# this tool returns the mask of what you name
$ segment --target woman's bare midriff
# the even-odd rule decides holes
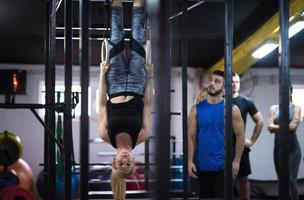
[[[116,96],[118,97],[114,97],[110,99],[111,103],[115,103],[113,104],[118,103],[122,103],[127,102],[134,98],[134,96]]]

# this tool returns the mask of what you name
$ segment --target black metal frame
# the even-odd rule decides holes
[[[177,13],[176,13],[168,18],[170,22],[171,21],[174,20],[183,15],[184,12],[187,16],[187,12],[190,11],[195,8],[205,3],[210,2],[224,2],[225,0],[191,0],[194,2],[195,2],[194,4],[188,7],[187,7],[181,11]],[[190,0],[189,0],[187,1],[186,2],[192,1]],[[182,1],[184,0],[180,0]],[[184,6],[186,6],[185,4]]]
[[[49,109],[56,109],[56,105],[35,104],[34,104],[0,104],[0,109],[30,109],[34,115],[44,128],[45,128],[46,134],[47,135],[53,140],[62,151],[64,151],[64,147],[60,143],[55,137],[54,132],[52,132],[52,131],[41,118],[35,109],[44,109],[42,108]]]
[[[226,93],[225,98],[225,161],[225,180],[224,184],[225,190],[225,199],[232,199],[233,195],[232,190],[233,186],[232,175],[232,130],[232,86],[231,88],[232,80],[232,60],[233,38],[233,0],[229,0],[223,1],[224,0],[212,1],[203,1],[199,0],[193,5],[189,7],[186,7],[186,2],[182,0],[182,11],[174,15],[169,18],[169,23],[180,16],[181,16],[182,48],[181,55],[182,53],[182,74],[183,108],[183,136],[184,172],[183,176],[184,182],[184,193],[183,198],[186,199],[188,198],[188,173],[187,156],[187,90],[187,64],[188,54],[187,31],[187,15],[190,10],[206,2],[225,2],[225,28],[226,32],[225,37],[225,89]]]
[[[187,134],[188,128],[188,122],[187,99],[188,95],[187,84],[187,78],[188,56],[188,36],[187,32],[188,28],[188,18],[187,5],[186,7],[187,0],[182,0],[182,12],[184,13],[181,18],[181,32],[182,37],[181,50],[182,72],[182,120],[183,148],[183,199],[187,200],[188,198],[189,189],[188,178],[188,132]]]
[[[45,29],[45,80],[46,90],[45,94],[46,104],[0,104],[0,109],[30,109],[34,115],[43,126],[45,135],[44,140],[44,184],[45,198],[48,200],[56,199],[56,182],[55,143],[62,150],[68,149],[69,144],[68,143],[63,146],[56,140],[55,135],[55,109],[65,109],[65,104],[55,105],[55,79],[56,57],[56,0],[51,0],[46,2],[45,7],[45,20],[46,24]],[[46,110],[45,115],[45,123],[38,114],[35,109],[44,109]],[[67,196],[67,190],[65,190],[65,196]],[[65,127],[65,136],[67,130]],[[70,98],[65,98],[70,101]],[[66,167],[66,161],[65,164]]]
[[[163,200],[169,198],[170,160],[170,73],[169,46],[169,31],[167,22],[168,16],[169,1],[160,0],[156,1],[146,1],[147,11],[151,19],[153,29],[152,32],[152,41],[158,49],[153,53],[155,64],[154,72],[157,74],[154,84],[156,91],[155,97],[154,99],[156,104],[155,130],[157,134],[157,147],[155,148],[157,153],[156,159],[156,163],[158,163],[157,169],[155,189],[155,199]]]
[[[157,141],[157,170],[156,199],[169,199],[170,133],[170,91],[170,63],[168,58],[169,52],[169,30],[167,24],[169,18],[167,14],[168,2],[159,0],[157,6],[150,6],[150,15],[153,19],[156,34],[151,34],[160,51],[154,53],[157,58],[155,63],[156,79],[156,99],[157,105],[156,130],[158,134]],[[55,93],[56,38],[56,0],[46,1],[46,27],[45,58],[46,104],[16,104],[12,105],[0,104],[0,108],[15,109],[30,109],[45,129],[45,135],[49,134],[53,137],[45,137],[44,167],[46,171],[45,182],[46,199],[51,200],[56,198],[55,178],[56,173],[55,156]],[[288,32],[289,4],[288,0],[280,0],[280,24],[281,28],[280,53],[280,122],[281,126],[280,143],[280,165],[279,194],[281,199],[289,199],[288,149],[288,130],[289,112],[288,108],[289,84],[289,45]],[[88,157],[89,148],[88,144],[89,134],[88,101],[89,71],[89,21],[88,14],[89,0],[81,0],[80,5],[80,13],[81,35],[80,45],[81,59],[81,83],[82,93],[80,133],[81,131],[80,156],[80,198],[84,200],[88,198]],[[226,92],[225,103],[225,199],[232,199],[232,179],[231,168],[232,159],[231,155],[232,149],[232,92],[231,88],[232,72],[233,26],[233,0],[225,0],[225,7],[225,88]],[[65,43],[65,85],[66,89],[65,96],[64,130],[64,146],[58,144],[59,147],[65,150],[65,199],[71,199],[71,148],[72,143],[71,108],[72,64],[72,1],[65,1]],[[183,115],[183,140],[187,142],[187,56],[188,52],[187,45],[187,11],[192,10],[185,6],[185,0],[183,0],[182,12],[172,18],[173,20],[182,14],[182,49]],[[188,198],[187,164],[184,163],[184,199]],[[46,108],[45,124],[34,109]],[[187,143],[184,141],[184,159],[187,159]],[[149,151],[149,144],[146,142],[146,152]],[[204,2],[198,1],[196,7]]]
[[[72,199],[72,185],[71,181],[72,173],[71,175],[72,165],[72,153],[73,149],[72,126],[72,107],[71,103],[72,89],[72,28],[73,24],[72,20],[73,12],[72,0],[65,0],[64,3],[65,38],[64,53],[65,61],[64,59],[65,65],[65,90],[64,94],[65,108],[63,125],[64,127],[64,131],[63,140],[65,149],[64,154],[64,200],[68,200]]]
[[[288,36],[289,22],[289,0],[280,0],[280,41],[278,59],[279,57],[279,79],[280,85],[279,89],[280,93],[279,98],[280,124],[279,145],[279,198],[283,200],[289,199],[289,156],[288,152],[289,146],[289,82],[290,84],[289,75],[289,40]]]
[[[144,171],[145,175],[145,190],[148,191],[150,187],[148,186],[150,185],[149,181],[150,175],[149,176],[150,172],[150,155],[149,157],[150,153],[150,140],[149,138],[146,142],[145,140],[145,165],[146,163]]]
[[[232,91],[231,87],[232,81],[232,60],[233,38],[233,0],[226,0],[225,3],[225,27],[226,31],[225,38],[225,87],[226,94],[225,98],[225,145],[226,149],[225,154],[225,199],[232,199],[232,165],[231,167],[232,159],[232,155],[231,157],[232,149],[232,126],[231,122],[232,118]],[[199,0],[193,5],[189,7],[186,6],[186,1],[182,1],[182,11],[174,15],[169,18],[169,22],[170,22],[180,16],[181,16],[182,47],[181,49],[182,67],[182,77],[183,117],[183,144],[184,166],[183,172],[184,186],[183,198],[188,200],[188,167],[187,163],[188,158],[187,133],[187,64],[188,56],[187,29],[187,21],[188,11],[208,1]],[[214,2],[223,2],[223,0],[219,0],[217,1],[211,1]]]
[[[46,29],[46,46],[45,73],[46,95],[46,104],[55,104],[55,76],[56,54],[56,9],[56,0],[51,0],[46,3],[50,5],[46,7],[46,24],[49,26]],[[45,174],[44,185],[45,185],[46,197],[47,200],[51,200],[56,198],[56,171],[55,154],[56,156],[55,149],[55,143],[45,136],[45,141],[44,145],[45,153],[44,163],[48,163],[44,167]],[[46,124],[50,129],[55,134],[55,110],[46,110],[45,119]]]
[[[50,7],[50,2],[47,1],[45,5],[46,6],[45,11],[45,44],[44,42],[45,48],[44,47],[45,53],[45,80],[47,81],[48,75],[47,77],[46,71],[49,67],[49,32],[50,28],[49,25]],[[44,169],[44,190],[46,194],[46,198],[48,198],[48,188],[49,190],[48,183],[46,171],[47,171],[47,166],[45,166]],[[46,144],[48,144],[48,138],[46,137],[44,137],[44,163],[48,163],[48,159],[47,161],[48,155],[48,149]],[[47,122],[47,111],[45,114],[45,122]],[[44,135],[46,132],[47,131],[44,131]],[[54,133],[53,136],[55,137]]]
[[[84,200],[88,199],[88,173],[89,167],[88,169],[89,157],[89,127],[88,104],[88,97],[89,75],[89,54],[90,56],[89,49],[89,0],[82,0],[79,5],[80,21],[80,26],[81,28],[80,33],[81,37],[79,45],[80,56],[81,78],[81,86],[82,90],[81,97],[81,108],[80,131],[80,137],[81,135],[80,144],[80,199]]]
[[[7,109],[44,109],[42,108],[51,109],[55,109],[56,107],[56,105],[54,104],[0,104],[0,108]]]
[[[280,34],[281,32],[279,51],[279,57],[280,95],[280,123],[281,127],[280,131],[279,148],[279,171],[280,175],[279,180],[279,195],[280,199],[289,199],[289,164],[288,145],[289,113],[289,86],[290,82],[289,77],[289,40],[288,36],[289,20],[289,0],[280,0]],[[233,195],[232,166],[231,167],[232,159],[232,108],[232,90],[231,86],[232,82],[232,74],[233,64],[232,60],[233,40],[233,0],[225,0],[225,55],[225,130],[225,160],[224,199],[232,199]],[[198,6],[206,2],[211,2],[211,1],[199,1],[188,8],[183,7],[182,11],[170,17],[169,21],[173,20],[181,16],[183,17],[189,11],[193,8]],[[183,39],[182,41],[185,41],[185,34],[183,29],[182,33]],[[184,21],[181,27],[186,28],[185,21]],[[223,2],[222,0],[212,1],[212,2]],[[183,67],[185,61],[182,61]],[[183,54],[182,58],[187,55]]]
[[[233,129],[232,126],[232,74],[233,64],[232,60],[233,40],[233,0],[226,0],[225,3],[225,117],[224,121],[225,127],[225,158],[224,181],[224,199],[233,199],[233,190],[232,169],[232,140]]]
[[[46,133],[48,134],[49,138],[52,138],[53,142],[55,142],[60,149],[62,150],[60,151],[64,151],[64,147],[62,145],[56,138],[54,132],[52,132],[52,131],[45,123],[38,114],[34,108],[32,108],[30,109],[39,122],[41,123],[44,128]]]

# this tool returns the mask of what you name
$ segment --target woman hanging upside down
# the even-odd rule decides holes
[[[102,62],[100,66],[99,101],[99,132],[102,139],[117,149],[117,153],[112,163],[112,189],[115,200],[121,200],[125,199],[126,189],[126,183],[125,179],[129,176],[134,174],[135,170],[135,162],[132,153],[132,148],[148,139],[150,134],[150,127],[152,92],[152,63],[146,63],[145,38],[145,33],[144,24],[145,20],[144,5],[144,0],[134,0],[132,18],[132,37],[130,45],[130,55],[127,59],[124,53],[123,12],[121,0],[112,0],[111,27],[111,38],[109,42],[109,64]]]

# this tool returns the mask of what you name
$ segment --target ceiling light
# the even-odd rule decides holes
[[[252,57],[253,57],[256,59],[260,59],[262,58],[271,52],[278,47],[278,44],[274,41],[267,41],[267,42],[259,47],[252,53]],[[304,21],[299,21],[290,26],[289,31],[289,38],[293,37],[293,36],[299,32],[304,29]]]
[[[304,21],[299,21],[294,24],[290,26],[289,31],[289,38],[290,38],[299,32],[304,29]]]
[[[268,42],[264,44],[258,48],[252,53],[252,57],[254,57],[256,59],[260,59],[267,55],[267,54],[271,52],[278,47],[278,44],[274,42]]]

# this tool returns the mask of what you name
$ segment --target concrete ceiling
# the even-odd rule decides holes
[[[44,64],[45,25],[46,19],[45,15],[46,1],[42,0],[0,0],[0,63]],[[190,66],[207,69],[224,56],[224,3],[216,1],[215,2],[207,2],[189,11],[188,33],[189,39],[189,58],[188,62]],[[278,11],[278,0],[236,0],[234,10],[234,46],[238,45],[253,33],[271,17]],[[304,33],[300,33],[291,39],[291,66],[298,67],[304,67]],[[172,44],[171,48],[172,56],[171,61],[173,66],[179,66],[181,57],[180,52],[180,18],[176,18],[172,23]],[[104,22],[104,12],[103,1],[90,1],[90,26],[97,28],[105,27]],[[95,40],[90,41],[91,52],[91,65],[98,65],[100,58],[100,49],[101,41]],[[255,67],[272,67],[277,65],[277,57],[276,52],[274,52],[262,60],[255,64]],[[56,45],[57,49],[56,60],[57,64],[62,64],[64,60],[64,47],[63,40],[57,40]],[[57,27],[64,27],[64,1],[57,11]],[[74,12],[73,17],[75,27],[79,27],[79,1],[73,1]],[[125,2],[125,27],[130,29],[130,23],[131,3]],[[74,64],[79,64],[78,46],[79,40],[74,40],[73,45],[74,50],[73,59]],[[93,38],[99,38],[103,36],[104,31],[92,31],[90,36]],[[177,13],[180,9],[179,1],[174,0],[172,13]],[[56,36],[63,36],[63,30],[57,30]],[[196,1],[188,1],[189,7]],[[75,31],[75,36],[78,36],[78,31]]]

